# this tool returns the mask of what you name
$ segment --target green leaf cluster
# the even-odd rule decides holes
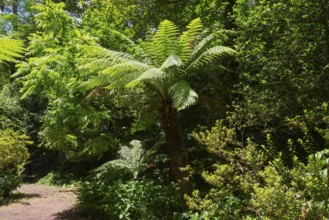
[[[238,140],[234,128],[227,127],[221,122],[217,122],[215,126],[209,131],[194,134],[195,138],[201,143],[205,145],[210,152],[217,158],[213,165],[202,172],[202,176],[207,183],[211,185],[210,190],[206,192],[195,190],[191,197],[186,197],[190,209],[200,214],[198,219],[295,219],[319,219],[328,217],[328,203],[329,195],[326,193],[328,176],[327,177],[328,161],[327,150],[314,154],[309,156],[307,165],[301,162],[295,157],[291,168],[287,167],[283,162],[281,158],[282,154],[273,155],[273,147],[269,138],[267,145],[259,146],[249,140],[244,144]]]

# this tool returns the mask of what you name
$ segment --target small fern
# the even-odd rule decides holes
[[[137,178],[140,173],[148,166],[148,157],[143,156],[143,151],[141,141],[137,140],[132,140],[130,143],[131,147],[126,146],[122,146],[118,153],[120,159],[113,160],[106,163],[101,166],[94,171],[101,171],[107,167],[110,166],[118,167],[124,169],[125,169],[130,173],[131,173],[134,178]]]

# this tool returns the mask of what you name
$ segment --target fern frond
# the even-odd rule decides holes
[[[183,32],[180,36],[178,41],[179,43],[179,55],[182,59],[183,61],[187,61],[189,57],[190,57],[194,47],[197,42],[197,38],[202,34],[203,26],[200,18],[199,18],[192,20],[187,26],[187,30]]]
[[[195,91],[191,89],[190,85],[185,81],[184,82],[183,80],[176,83],[169,88],[169,91],[171,95],[173,102],[173,106],[178,110],[182,110],[186,108],[191,105],[195,104],[197,100],[198,96],[196,92]]]
[[[145,50],[151,57],[153,61],[157,66],[162,64],[166,59],[168,56],[172,55],[177,54],[179,49],[177,46],[177,41],[179,33],[178,27],[172,22],[167,20],[163,20],[165,21],[161,22],[155,35],[152,37],[151,42],[146,43],[145,46]]]
[[[212,62],[216,59],[226,56],[230,55],[234,55],[236,54],[235,50],[232,49],[228,47],[222,46],[216,46],[209,49],[208,49],[196,58],[186,69],[187,70],[198,68],[206,64],[208,64]]]
[[[192,52],[192,56],[197,55],[195,54],[199,54],[199,52],[203,50],[205,47],[206,46],[214,39],[214,35],[211,34],[207,36],[202,39],[194,48]]]
[[[103,74],[108,75],[113,77],[114,76],[118,75],[122,76],[122,74],[126,72],[137,71],[141,72],[147,69],[148,67],[148,65],[137,61],[132,60],[130,61],[126,61],[126,62],[113,65],[110,67],[105,69],[100,73]]]
[[[119,151],[120,158],[121,158],[129,162],[130,162],[134,159],[133,158],[132,152],[130,148],[126,146],[122,146],[120,150]]]
[[[111,77],[110,77],[107,75],[102,74],[94,77],[78,86],[78,89],[84,91],[88,91],[97,87],[103,87],[108,86],[111,82]]]
[[[101,72],[101,75],[105,75],[110,78],[109,79],[108,86],[109,88],[113,88],[122,87],[131,82],[137,79],[148,67],[148,65],[135,61],[128,61],[126,62],[117,64],[105,69]]]
[[[2,38],[0,38],[0,61],[7,61],[12,62],[16,60],[14,59],[21,57],[21,53],[23,53],[24,52],[23,41],[10,39]]]
[[[129,170],[131,168],[127,162],[121,159],[117,159],[115,160],[109,161],[94,169],[89,172],[101,172],[107,169],[108,167],[112,166],[121,168]]]
[[[202,22],[200,18],[197,18],[193,20],[187,25],[187,27],[189,34],[190,35],[195,38],[196,37],[200,34],[201,34],[203,30],[203,26]]]
[[[135,60],[133,56],[127,53],[119,52],[111,50],[106,49],[98,46],[81,46],[80,48],[82,52],[85,55],[78,59],[80,69],[88,69],[94,71],[99,71],[103,69],[107,68],[115,64],[122,63],[129,61]]]
[[[175,55],[170,55],[164,62],[161,66],[161,69],[166,69],[171,67],[174,66],[180,67],[183,66],[183,62],[179,56]]]
[[[129,143],[134,147],[131,149],[132,161],[130,162],[136,166],[140,166],[136,164],[139,164],[142,157],[142,147],[141,142],[137,140],[134,140]]]
[[[130,163],[128,161],[121,159],[117,159],[115,160],[110,161],[106,164],[108,165],[117,166],[121,168],[131,169],[132,168]]]
[[[132,81],[125,86],[127,88],[131,88],[136,86],[141,82],[145,80],[161,79],[162,78],[166,77],[166,73],[161,70],[162,69],[154,68],[150,68],[145,71],[136,79]]]
[[[113,29],[112,29],[109,31],[120,38],[120,39],[128,44],[130,48],[133,48],[135,53],[139,56],[143,58],[147,58],[148,57],[144,50],[137,44],[127,36],[124,34],[120,32]]]
[[[17,72],[12,75],[11,74],[11,78],[14,78],[21,77],[27,74],[31,71],[31,66],[26,62],[21,62],[17,64],[16,63],[17,71]]]

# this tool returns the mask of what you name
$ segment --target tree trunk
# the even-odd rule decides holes
[[[161,116],[161,121],[164,133],[165,133],[165,139],[166,145],[168,150],[171,163],[171,166],[175,180],[179,184],[180,188],[180,195],[183,200],[185,194],[190,195],[192,190],[191,185],[186,178],[188,176],[186,172],[182,172],[179,167],[185,167],[187,164],[186,152],[184,152],[184,147],[181,129],[180,127],[178,111],[171,106],[171,101],[166,101],[168,102],[164,102],[160,110]]]

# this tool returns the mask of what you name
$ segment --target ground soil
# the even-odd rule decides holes
[[[85,219],[78,215],[76,204],[76,196],[73,189],[67,189],[56,187],[47,186],[38,184],[24,184],[14,193],[14,197],[16,196],[17,199],[12,201],[11,203],[0,207],[0,220],[81,220]]]

